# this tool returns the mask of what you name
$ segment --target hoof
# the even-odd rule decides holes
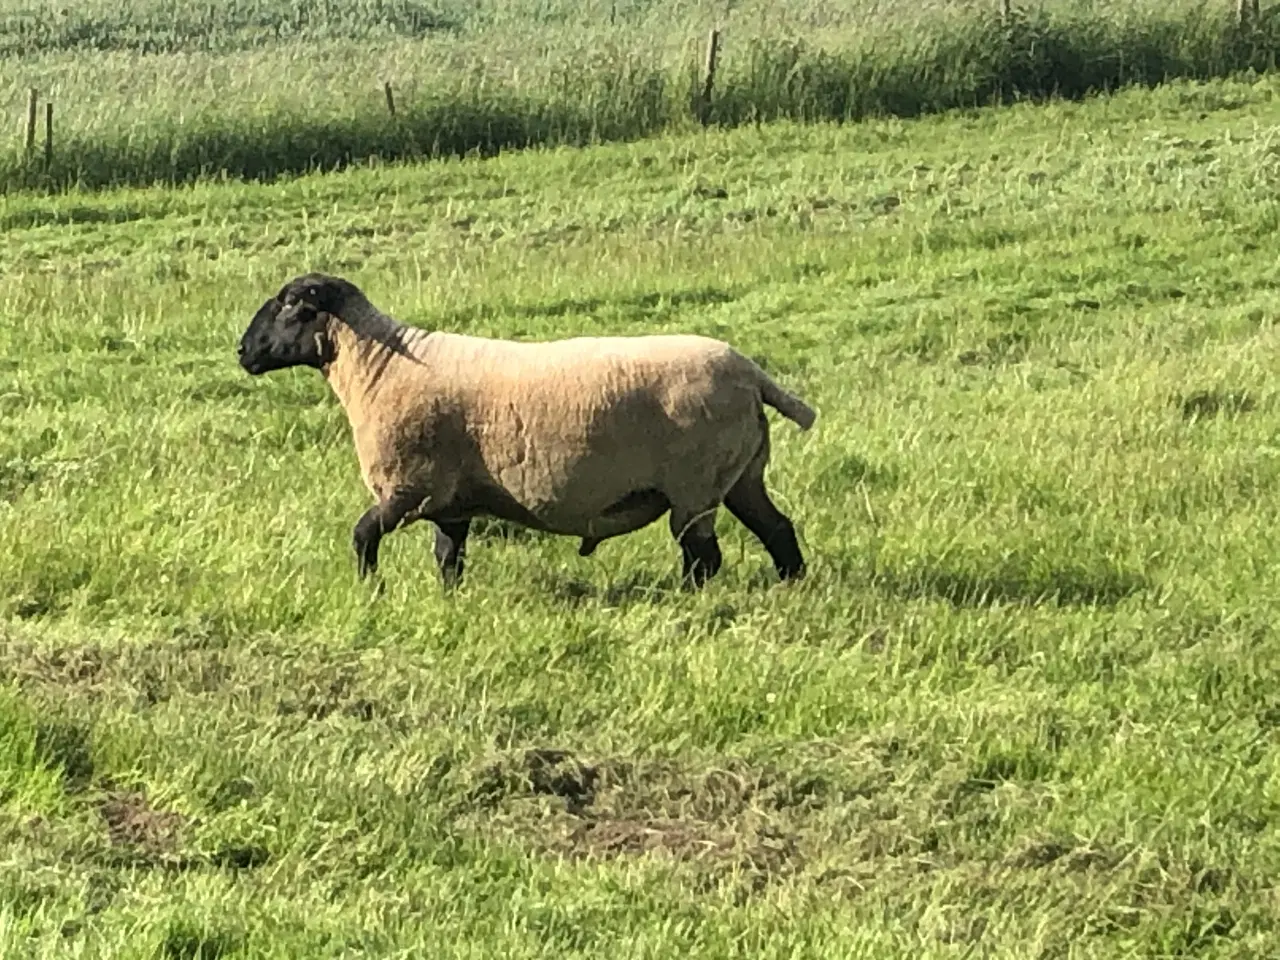
[[[807,569],[805,564],[802,563],[797,566],[778,569],[777,572],[781,583],[797,583],[804,580],[807,573]]]

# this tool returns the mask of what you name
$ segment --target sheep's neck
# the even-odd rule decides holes
[[[335,354],[323,371],[332,389],[350,418],[354,421],[362,418],[363,411],[372,404],[381,386],[401,365],[412,362],[401,346],[385,338],[362,335],[346,325],[339,323],[330,331]]]

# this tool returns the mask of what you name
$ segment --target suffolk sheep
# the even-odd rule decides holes
[[[722,561],[714,525],[721,503],[764,544],[782,581],[801,578],[806,568],[792,522],[770,500],[763,479],[770,452],[769,425],[762,405],[769,405],[807,431],[817,416],[809,406],[777,385],[759,366],[722,341],[695,335],[582,337],[545,342],[519,342],[425,330],[403,324],[377,309],[354,284],[340,277],[311,272],[287,283],[258,309],[239,342],[239,363],[250,376],[296,366],[314,367],[324,375],[348,417],[363,479],[375,501],[354,526],[353,542],[360,579],[376,571],[380,539],[402,525],[425,519],[435,525],[435,559],[446,588],[461,581],[471,518],[485,514],[544,532],[581,538],[579,554],[587,557],[605,540],[643,528],[669,512],[670,531],[682,551],[684,584],[699,587],[716,574]]]

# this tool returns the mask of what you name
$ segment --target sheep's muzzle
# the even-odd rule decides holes
[[[238,359],[242,368],[251,375],[259,375],[288,364],[283,364],[275,329],[281,306],[273,300],[269,300],[259,308],[240,339],[237,350]]]
[[[242,339],[239,344],[237,352],[239,362],[242,368],[251,375],[261,373],[259,360],[249,354],[249,348],[246,342]]]

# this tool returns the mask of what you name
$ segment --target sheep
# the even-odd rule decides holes
[[[377,309],[353,283],[341,277],[312,272],[292,279],[258,309],[238,344],[239,363],[250,376],[296,366],[313,367],[324,375],[348,417],[361,472],[375,503],[357,520],[351,537],[361,581],[377,570],[380,538],[403,525],[426,519],[435,526],[434,557],[445,588],[461,582],[471,518],[485,514],[540,531],[580,538],[579,555],[590,556],[603,541],[646,527],[669,511],[669,527],[682,555],[682,582],[697,589],[716,574],[723,563],[714,524],[721,503],[762,542],[783,582],[803,578],[806,568],[792,521],[772,503],[763,480],[770,453],[769,426],[762,404],[770,405],[805,431],[813,427],[816,412],[776,384],[758,365],[718,339],[682,334],[575,338],[540,342],[520,342],[425,330],[403,324]]]

